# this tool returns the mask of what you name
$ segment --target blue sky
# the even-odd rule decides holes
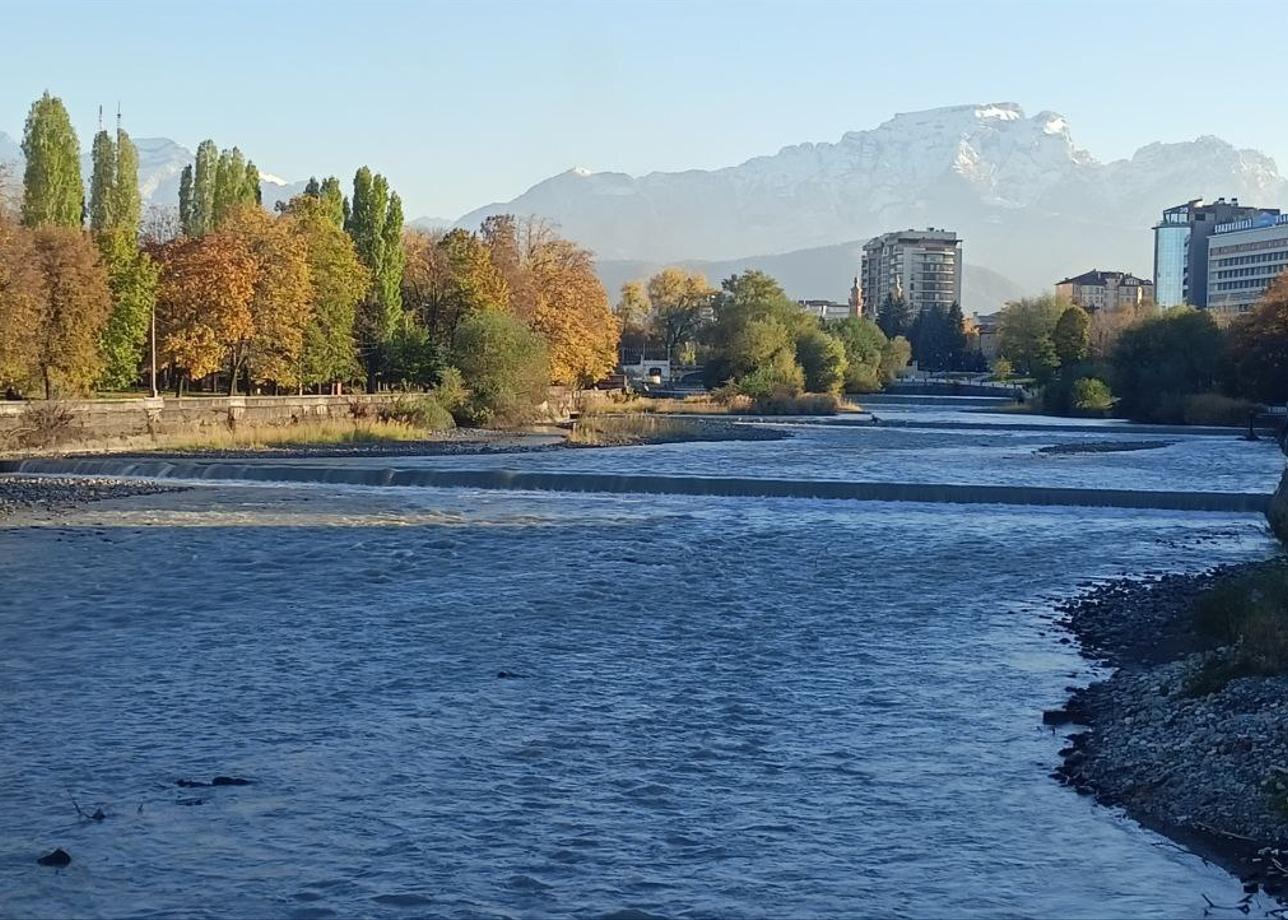
[[[895,112],[972,102],[1016,101],[1031,115],[1046,108],[1067,115],[1076,141],[1102,159],[1118,158],[1153,140],[1182,140],[1208,133],[1267,152],[1288,170],[1288,93],[1278,49],[1288,26],[1288,0],[977,0],[737,2],[490,0],[474,3],[384,2],[241,2],[0,0],[4,52],[0,57],[0,129],[18,137],[30,101],[47,87],[66,101],[85,145],[94,128],[97,106],[123,104],[126,127],[136,136],[168,136],[190,147],[208,135],[225,147],[236,143],[265,170],[292,179],[333,173],[347,178],[363,162],[388,175],[407,203],[408,214],[454,216],[483,203],[511,198],[542,178],[574,166],[631,172],[725,166],[793,143],[837,139],[844,131],[872,127]]]

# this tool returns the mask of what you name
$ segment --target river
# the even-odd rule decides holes
[[[884,916],[1179,917],[1240,898],[1237,879],[1048,778],[1064,736],[1041,726],[1041,713],[1095,674],[1052,621],[1052,600],[1113,575],[1195,570],[1277,551],[1256,514],[737,497],[224,483],[0,523],[0,916],[258,917],[443,916],[709,917]],[[396,462],[466,468],[721,474],[1269,492],[1283,464],[1272,445],[1169,434],[1152,450],[1048,456],[1040,445],[1146,439],[1140,433],[870,428],[804,425],[790,441],[681,445]],[[176,779],[250,778],[249,786],[178,789]],[[35,857],[59,845],[74,855],[65,871],[36,866]],[[103,822],[79,822],[69,796],[108,815]],[[936,407],[935,420],[980,417]]]

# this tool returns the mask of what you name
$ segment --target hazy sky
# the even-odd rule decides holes
[[[454,217],[481,204],[514,197],[536,181],[574,166],[630,172],[725,166],[802,141],[836,140],[844,131],[872,127],[896,112],[972,102],[1016,101],[1031,115],[1048,108],[1068,116],[1076,142],[1103,160],[1121,157],[1152,140],[1182,140],[1208,133],[1263,150],[1288,169],[1288,93],[1279,46],[1288,28],[1288,0],[976,0],[739,2],[648,0],[480,2],[180,2],[0,0],[0,129],[18,137],[31,100],[47,87],[66,101],[85,146],[94,130],[97,106],[123,105],[126,127],[136,136],[168,136],[191,148],[208,135],[224,146],[239,145],[263,170],[291,179],[334,173],[346,178],[363,162],[388,175],[407,203],[407,214]]]

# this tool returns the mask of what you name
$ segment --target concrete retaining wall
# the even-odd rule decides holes
[[[57,444],[66,447],[112,446],[146,442],[158,435],[194,434],[213,429],[232,429],[240,425],[261,427],[284,426],[309,421],[348,420],[366,407],[396,398],[386,395],[307,396],[175,397],[81,400],[67,400],[54,403],[30,402],[0,402],[0,447],[21,448],[34,428],[40,426],[40,413],[61,413]]]

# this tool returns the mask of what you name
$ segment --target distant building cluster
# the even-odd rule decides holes
[[[1062,298],[1091,312],[1102,310],[1113,311],[1137,307],[1154,301],[1154,283],[1147,279],[1142,279],[1125,272],[1094,269],[1080,275],[1064,279],[1056,284],[1056,293]]]

